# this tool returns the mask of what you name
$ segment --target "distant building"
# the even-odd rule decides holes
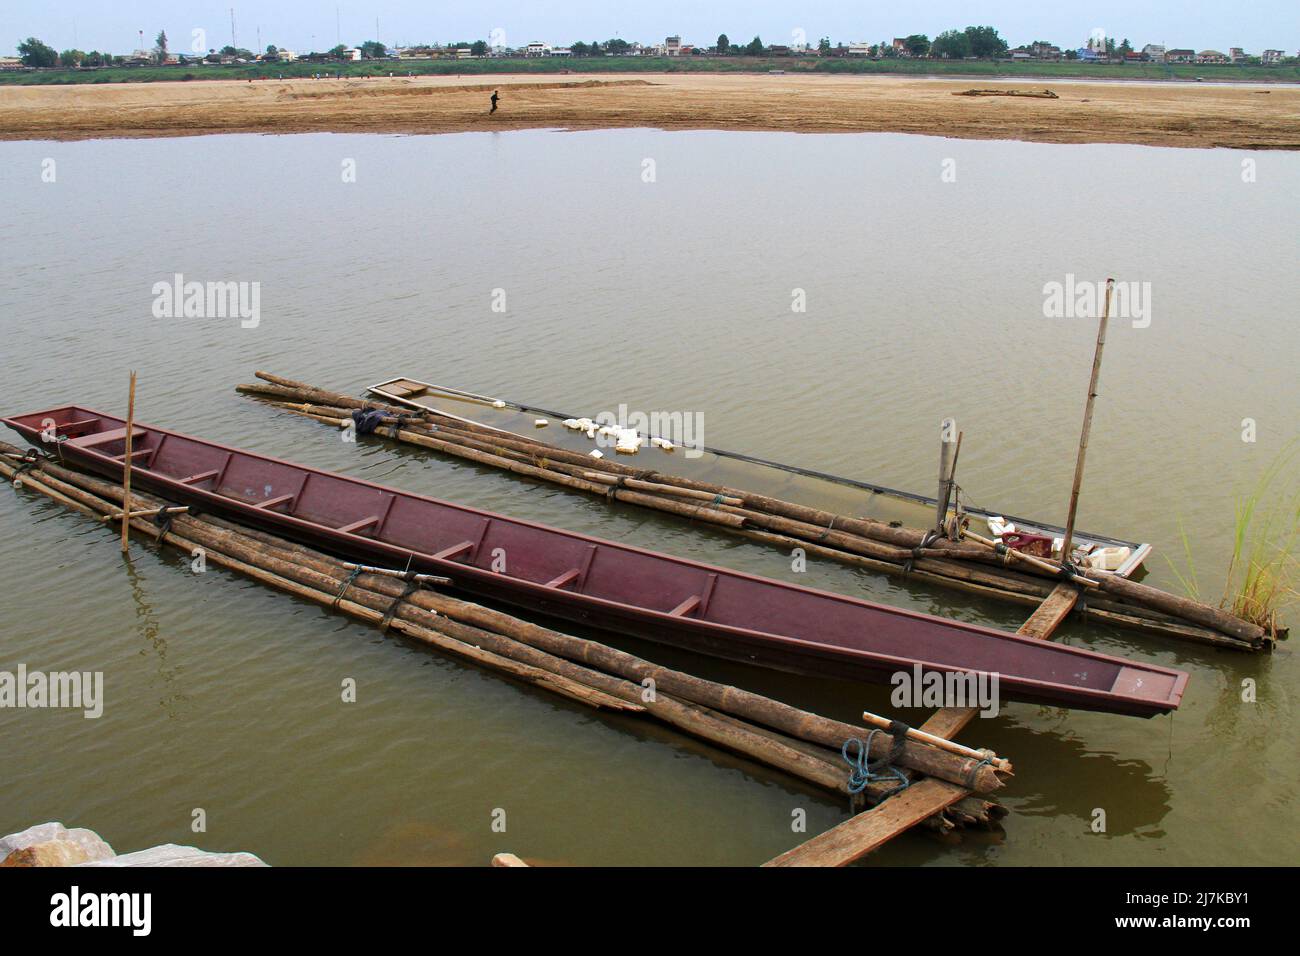
[[[362,59],[362,51],[358,48],[349,48],[344,50],[342,55],[344,59],[358,61]]]
[[[906,57],[912,55],[908,47],[905,38],[894,38],[892,42],[892,49],[900,56]]]
[[[1035,58],[1032,52],[1024,48],[1018,48],[1010,52],[1011,59],[1014,61],[1027,61]]]
[[[1103,61],[1107,58],[1104,51],[1099,51],[1088,46],[1077,48],[1076,53],[1077,60],[1084,62],[1096,62]]]
[[[854,56],[869,56],[871,44],[863,41],[852,41],[847,48],[847,55]]]
[[[1265,64],[1275,64],[1280,62],[1283,58],[1284,54],[1282,50],[1276,50],[1270,49],[1262,52],[1261,57],[1261,62]]]
[[[1062,52],[1059,47],[1048,43],[1039,41],[1032,44],[1028,47],[1029,52],[1036,58],[1044,60],[1060,60],[1062,56]]]
[[[1160,63],[1165,61],[1166,57],[1166,50],[1164,45],[1152,44],[1148,44],[1142,48],[1141,53],[1148,61]]]
[[[1245,59],[1247,56],[1243,48],[1237,47],[1231,47],[1228,54],[1230,62],[1238,62]]]
[[[0,56],[0,71],[6,71],[19,70],[23,69],[23,64],[21,58],[12,56]]]
[[[1205,50],[1196,55],[1196,63],[1207,64],[1223,63],[1227,62],[1227,58],[1223,53],[1213,50]]]
[[[665,39],[664,48],[664,53],[668,56],[676,56],[681,55],[681,40],[680,36],[669,36]]]
[[[551,49],[549,55],[559,57],[568,57],[572,56],[572,52],[571,48],[565,47],[556,47]]]
[[[1170,63],[1191,63],[1195,61],[1196,54],[1194,50],[1188,49],[1172,49],[1167,52],[1166,61]]]
[[[527,57],[541,57],[549,55],[551,48],[546,44],[539,41],[532,41],[525,47],[524,54]]]

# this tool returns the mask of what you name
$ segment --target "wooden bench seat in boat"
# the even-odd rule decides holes
[[[128,432],[124,426],[116,429],[69,438],[68,443],[80,448],[96,448],[101,445],[109,444],[118,441],[125,441]],[[132,439],[140,438],[147,434],[145,430],[137,427],[132,429]]]

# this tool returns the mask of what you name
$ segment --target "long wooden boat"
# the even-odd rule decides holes
[[[847,679],[885,681],[899,671],[996,675],[1003,698],[1145,717],[1176,709],[1188,679],[1185,673],[741,573],[519,520],[330,473],[137,423],[132,430],[132,485],[354,560],[448,576],[462,592],[708,654],[792,671]],[[64,406],[2,420],[31,443],[116,481],[124,475],[126,421],[83,406]]]

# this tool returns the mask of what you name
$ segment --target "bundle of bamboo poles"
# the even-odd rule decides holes
[[[192,514],[154,496],[132,490],[129,523],[137,534],[192,555],[201,548],[205,561],[427,645],[506,676],[592,707],[652,717],[678,730],[777,769],[833,793],[851,796],[846,765],[837,751],[849,738],[866,738],[869,730],[805,711],[761,695],[664,667],[604,644],[566,634],[428,588],[431,578],[357,565],[214,516]],[[986,752],[958,754],[908,738],[894,762],[908,775],[922,774],[964,785],[978,795],[930,825],[934,829],[995,821],[1001,809],[981,798],[1001,788],[1012,766]],[[124,488],[45,458],[28,459],[13,446],[0,442],[0,476],[98,520],[123,516]],[[854,805],[885,798],[898,786],[893,779],[870,783]],[[890,752],[893,739],[881,734],[871,741],[871,757],[882,758]]]
[[[596,458],[535,439],[426,410],[421,411],[360,399],[258,370],[260,382],[238,385],[236,390],[294,414],[338,427],[349,424],[353,410],[379,411],[384,415],[374,433],[391,439],[576,490],[702,522],[743,537],[785,549],[801,548],[808,555],[1030,607],[1037,607],[1061,579],[1060,564],[997,548],[976,538],[932,539],[928,532],[861,517],[845,516],[770,496]],[[1235,650],[1270,649],[1275,635],[1222,610],[1105,572],[1091,572],[1073,579],[1086,591],[1074,610],[1086,619],[1150,633]]]

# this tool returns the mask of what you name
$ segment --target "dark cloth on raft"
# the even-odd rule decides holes
[[[355,409],[350,413],[355,425],[356,434],[363,435],[373,433],[385,416],[384,412],[377,410],[369,410]]]

